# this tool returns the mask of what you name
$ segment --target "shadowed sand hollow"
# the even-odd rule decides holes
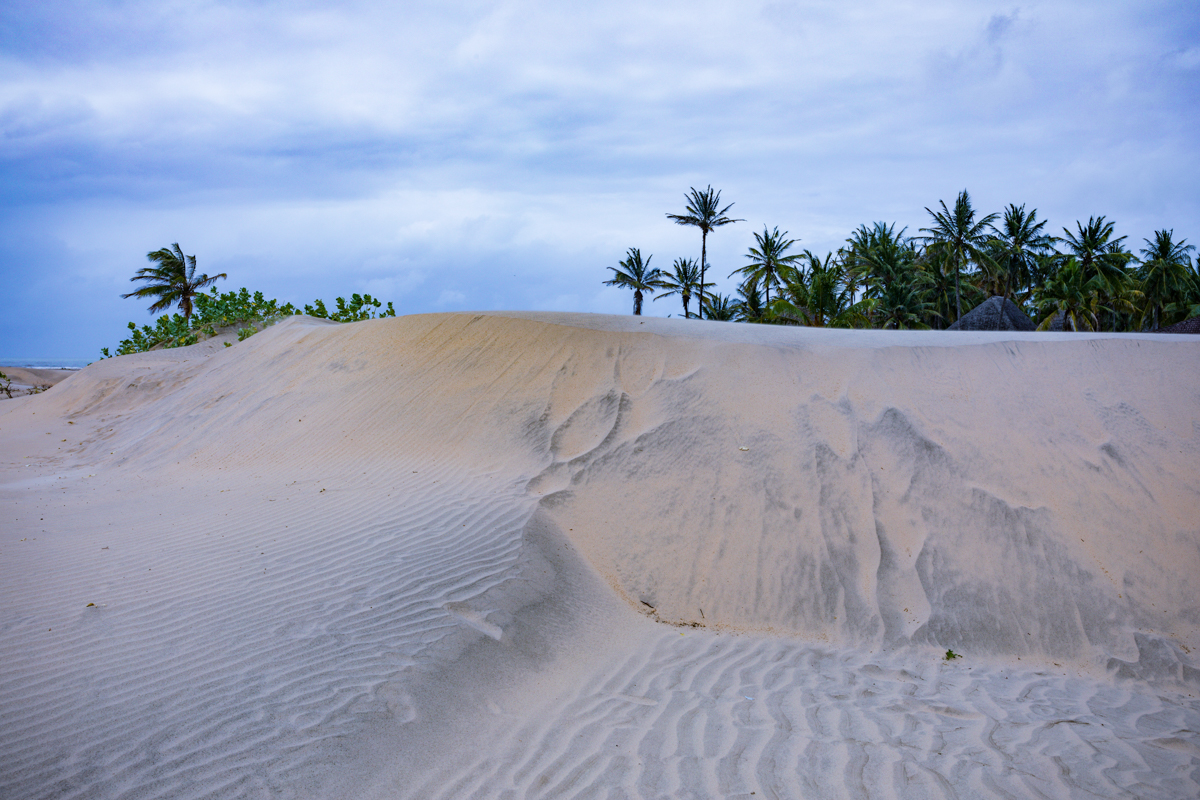
[[[29,798],[390,797],[1109,797],[1176,798],[1200,795],[1200,594],[1200,395],[1195,378],[1200,343],[1159,335],[833,331],[595,315],[490,313],[425,315],[341,325],[291,318],[231,348],[202,345],[99,361],[41,395],[0,402],[0,564],[0,796]]]

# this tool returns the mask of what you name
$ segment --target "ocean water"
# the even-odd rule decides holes
[[[97,359],[46,358],[18,358],[0,357],[0,365],[11,367],[46,369],[81,369]]]

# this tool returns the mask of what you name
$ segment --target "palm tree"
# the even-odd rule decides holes
[[[919,264],[919,254],[912,240],[903,238],[903,229],[898,236],[889,231],[889,236],[880,238],[862,257],[862,263],[869,276],[868,293],[874,302],[871,310],[875,320],[887,329],[929,328],[925,320],[933,314],[933,304],[928,301],[932,279]]]
[[[1173,230],[1160,230],[1155,232],[1153,241],[1144,238],[1147,247],[1141,250],[1142,258],[1138,273],[1144,295],[1144,302],[1142,311],[1143,325],[1147,316],[1151,316],[1151,330],[1159,328],[1161,312],[1167,307],[1186,299],[1195,282],[1195,275],[1192,271],[1190,253],[1196,249],[1182,240],[1177,243],[1173,241]]]
[[[955,280],[956,319],[962,316],[960,277],[961,269],[973,261],[978,264],[987,264],[989,260],[982,248],[987,239],[987,232],[998,214],[990,214],[977,221],[967,192],[964,188],[957,198],[952,212],[943,201],[939,201],[942,211],[936,212],[925,209],[933,218],[934,226],[920,230],[931,234],[927,239],[931,248],[945,250],[951,254],[951,264]]]
[[[769,232],[765,225],[762,234],[753,233],[757,246],[750,248],[746,257],[751,262],[729,274],[742,274],[746,281],[753,281],[756,286],[761,284],[765,291],[765,307],[770,307],[770,289],[773,284],[778,284],[780,271],[797,260],[800,254],[786,255],[786,251],[794,244],[796,240],[786,239],[787,231],[780,233],[777,227]]]
[[[1125,236],[1113,238],[1115,223],[1105,221],[1104,216],[1090,217],[1087,227],[1077,221],[1077,233],[1064,228],[1065,237],[1063,241],[1077,260],[1084,281],[1097,280],[1102,299],[1117,299],[1127,294],[1131,277],[1124,267],[1133,258],[1132,254],[1125,251],[1122,246]],[[1117,313],[1112,311],[1112,331],[1117,329]]]
[[[928,313],[930,322],[939,329],[947,328],[954,313],[955,281],[951,266],[952,258],[948,251],[926,249],[918,255],[920,266],[925,278],[925,291],[929,299],[930,305]],[[969,283],[966,288],[969,293],[974,289]]]
[[[869,325],[868,314],[876,301],[867,299],[855,304],[853,296],[853,286],[842,261],[830,253],[823,260],[806,249],[802,255],[809,265],[807,271],[793,264],[785,267],[780,274],[780,294],[770,306],[771,317],[784,323],[818,327],[856,327]]]
[[[1065,237],[1063,241],[1078,261],[1086,280],[1097,277],[1113,288],[1128,277],[1123,268],[1131,256],[1121,249],[1121,244],[1127,237],[1123,236],[1112,239],[1116,223],[1106,222],[1104,216],[1090,218],[1087,227],[1077,220],[1077,233],[1064,228]]]
[[[667,290],[654,299],[656,301],[674,295],[680,295],[685,313],[685,318],[690,318],[689,304],[692,296],[699,293],[700,281],[700,270],[694,259],[687,259],[677,258],[672,267],[672,273],[661,273],[660,283],[662,288]],[[710,288],[714,284],[707,284],[705,288]]]
[[[1062,315],[1064,328],[1073,331],[1092,331],[1098,328],[1098,318],[1100,279],[1094,276],[1089,279],[1085,273],[1080,262],[1072,255],[1067,257],[1057,272],[1038,290],[1040,312],[1043,318],[1038,330],[1049,330],[1056,316]]]
[[[865,256],[875,245],[881,235],[890,235],[894,227],[881,222],[877,222],[870,228],[864,224],[859,226],[846,240],[847,246],[842,249],[842,261],[851,281],[867,284],[868,280],[868,268],[864,260]]]
[[[717,321],[733,321],[738,313],[738,305],[728,297],[715,292],[704,297],[703,308],[704,314],[707,319]]]
[[[757,282],[753,280],[746,280],[738,288],[738,299],[735,303],[735,320],[748,323],[763,323],[768,322],[768,308],[765,303]]]
[[[681,225],[688,225],[700,228],[702,235],[702,255],[700,269],[700,288],[699,303],[702,317],[705,309],[704,296],[706,266],[706,237],[714,228],[742,220],[729,218],[724,215],[732,207],[732,203],[720,210],[720,191],[714,191],[710,184],[705,192],[699,192],[693,186],[690,190],[690,195],[685,195],[686,205],[686,213],[682,215],[667,214],[668,218]]]
[[[877,256],[880,251],[889,252],[902,247],[907,247],[911,241],[904,236],[906,229],[895,231],[895,223],[890,225],[877,221],[870,227],[862,225],[846,240],[848,247],[843,249],[843,261],[848,277],[852,284],[861,283],[864,288],[864,296],[870,296],[884,279],[890,276],[878,272],[879,267]]]
[[[210,277],[205,274],[195,275],[196,257],[183,255],[178,242],[170,247],[147,253],[147,258],[155,265],[141,268],[130,281],[145,280],[147,284],[130,293],[121,295],[125,299],[132,297],[144,298],[149,297],[159,298],[149,308],[150,314],[164,311],[177,304],[184,314],[185,320],[189,320],[193,312],[193,299],[201,290],[228,276],[224,273]]]
[[[615,274],[613,279],[603,282],[608,285],[634,289],[634,315],[641,315],[643,303],[643,292],[653,293],[657,289],[661,287],[660,277],[662,273],[657,268],[651,269],[649,265],[652,256],[648,256],[643,263],[639,248],[630,248],[626,259],[618,263],[624,270],[614,267],[609,267]]]
[[[996,249],[994,260],[1000,268],[999,275],[1002,296],[1008,299],[1022,289],[1031,289],[1037,278],[1038,257],[1051,249],[1056,240],[1042,231],[1047,221],[1038,221],[1036,208],[1026,214],[1024,205],[1018,207],[1013,203],[1005,209],[1000,226],[996,227]]]

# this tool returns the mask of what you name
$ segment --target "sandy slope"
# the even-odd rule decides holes
[[[32,389],[53,386],[74,374],[78,370],[29,368],[0,366],[0,374],[6,376],[9,381],[11,390],[16,394],[27,394]],[[0,394],[0,400],[8,398],[4,395]]]
[[[99,361],[44,394],[0,403],[0,564],[0,797],[1185,797],[1200,794],[1200,674],[1191,653],[1199,646],[1200,394],[1194,380],[1198,344],[1179,337],[843,332],[567,314],[449,314],[334,325],[297,317],[229,349],[201,346]]]

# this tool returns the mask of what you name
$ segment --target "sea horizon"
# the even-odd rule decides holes
[[[0,366],[9,367],[16,367],[30,369],[81,369],[99,359],[58,358],[54,357],[44,358],[18,358],[0,357]]]

